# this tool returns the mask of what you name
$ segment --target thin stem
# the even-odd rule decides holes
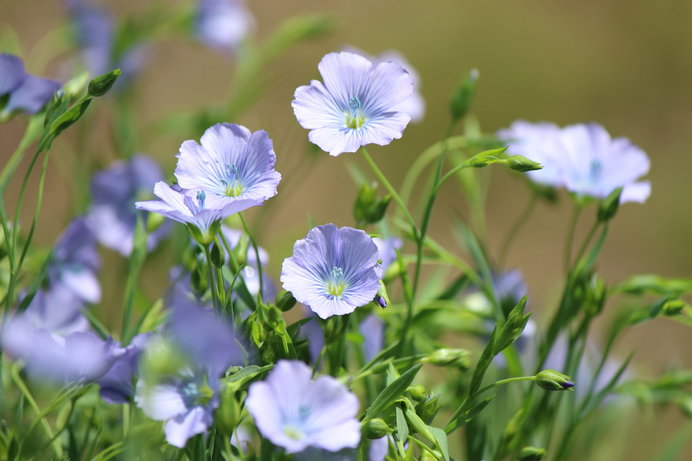
[[[575,205],[568,224],[566,241],[564,249],[564,258],[563,262],[564,266],[564,272],[565,274],[569,273],[569,268],[571,267],[572,253],[572,249],[574,238],[575,232],[582,207],[578,205]]]
[[[504,266],[509,249],[516,236],[526,223],[533,212],[538,202],[538,195],[533,193],[528,203],[511,228],[511,229],[505,238],[500,251],[499,262],[500,267]]]
[[[216,311],[219,315],[222,313],[218,294],[216,287],[215,278],[211,256],[210,252],[209,245],[202,245],[205,255],[206,262],[208,273],[209,282],[209,286],[212,297],[213,304]]]
[[[485,387],[480,390],[475,394],[476,396],[486,391],[498,386],[514,382],[525,381],[535,381],[537,377],[533,376],[522,376],[520,377],[514,377],[501,380],[489,385]]]
[[[361,147],[361,151],[368,164],[380,181],[385,187],[399,207],[404,213],[411,226],[414,231],[414,235],[417,235],[416,224],[415,220],[408,209],[405,203],[396,190],[376,164],[368,152],[364,147]]]
[[[597,219],[592,226],[586,238],[580,248],[577,254],[576,260],[580,260],[584,254],[600,225],[600,223]]]
[[[249,238],[255,254],[258,275],[259,285],[259,290],[257,295],[258,303],[262,303],[262,297],[264,292],[263,287],[263,276],[262,265],[259,252],[259,248],[242,214],[243,213],[237,213],[240,219],[244,229]]]

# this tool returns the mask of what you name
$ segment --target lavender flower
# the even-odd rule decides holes
[[[293,256],[284,260],[281,278],[284,289],[292,292],[295,298],[323,318],[351,313],[359,306],[365,305],[373,299],[379,288],[379,282],[382,277],[382,270],[378,261],[379,253],[374,242],[364,231],[348,227],[339,228],[332,223],[315,227],[309,231],[305,239],[297,241],[294,246]]]
[[[207,45],[225,52],[235,51],[246,37],[254,25],[253,19],[242,0],[198,0],[197,4],[196,27],[196,33],[200,40]]]
[[[115,404],[126,403],[131,401],[134,391],[134,381],[137,370],[140,357],[147,342],[150,335],[149,333],[145,333],[136,336],[129,345],[123,348],[117,343],[112,344],[112,354],[116,357],[108,371],[101,377],[97,381],[100,387],[100,395],[103,400],[109,403]]]
[[[70,224],[63,234],[53,250],[53,259],[48,270],[48,279],[52,286],[60,284],[70,289],[82,302],[91,303],[99,303],[101,296],[101,290],[97,275],[100,265],[100,258],[97,251],[95,238],[88,227],[84,218],[76,218]]]
[[[297,121],[309,131],[309,140],[334,156],[347,152],[354,152],[361,146],[369,144],[387,145],[394,139],[399,139],[411,117],[400,111],[399,105],[410,97],[413,91],[413,82],[408,72],[397,63],[385,62],[374,64],[366,58],[353,53],[342,52],[326,54],[318,66],[325,83],[314,80],[307,86],[301,86],[296,90],[292,104]]]
[[[400,238],[394,237],[390,237],[384,238],[376,237],[372,239],[377,246],[383,271],[386,271],[393,262],[397,260],[397,256],[396,251],[403,247],[403,242]]]
[[[205,131],[201,139],[201,145],[193,140],[185,141],[181,146],[175,173],[179,185],[185,189],[201,189],[210,197],[216,197],[220,204],[252,199],[252,204],[245,207],[254,206],[275,195],[281,176],[274,168],[276,158],[271,141],[266,132],[262,130],[252,133],[246,128],[239,125],[227,124],[216,124]]]
[[[648,181],[637,182],[637,179],[648,172],[650,165],[649,160],[644,152],[625,138],[612,138],[603,127],[595,123],[571,125],[560,129],[554,125],[545,123],[535,124],[520,121],[514,123],[509,129],[498,132],[500,137],[510,142],[510,153],[524,155],[542,164],[543,169],[528,173],[532,179],[540,183],[556,187],[564,187],[569,191],[577,195],[602,199],[619,187],[624,187],[620,199],[621,203],[630,202],[642,203],[650,196],[651,187]]]
[[[132,78],[141,68],[145,61],[146,49],[145,45],[139,44],[133,45],[117,51],[114,43],[115,37],[115,24],[112,16],[107,9],[99,5],[95,5],[86,0],[65,0],[71,24],[74,30],[75,39],[81,50],[84,63],[92,75],[100,75],[113,69],[120,68],[123,74],[116,85],[120,84]]]
[[[103,245],[117,251],[126,257],[132,252],[137,215],[134,206],[135,198],[150,192],[156,182],[163,179],[163,175],[157,163],[149,157],[142,155],[135,155],[127,163],[119,162],[114,163],[109,169],[98,172],[92,177],[91,188],[92,201],[87,217],[87,223],[98,241]],[[152,250],[169,231],[169,226],[166,223],[147,236],[147,249]]]
[[[206,243],[210,243],[216,233],[212,227],[218,225],[221,220],[238,212],[253,206],[261,204],[261,200],[255,199],[246,199],[226,200],[222,197],[212,195],[208,196],[204,190],[200,189],[183,190],[170,187],[165,182],[161,181],[154,185],[154,194],[162,200],[135,202],[136,209],[154,212],[187,225],[191,225],[202,234],[198,236]]]
[[[232,328],[220,319],[210,310],[200,303],[185,297],[179,297],[171,307],[171,315],[159,341],[150,341],[150,347],[155,348],[163,342],[172,344],[176,359],[182,357],[182,363],[175,361],[178,365],[174,372],[168,371],[161,376],[153,372],[153,379],[144,375],[137,385],[135,400],[138,406],[152,419],[166,421],[164,428],[166,439],[170,444],[180,448],[184,447],[190,437],[205,431],[212,422],[212,413],[219,404],[219,385],[221,376],[229,366],[242,363],[242,353]]]
[[[66,285],[56,284],[52,286],[39,289],[25,311],[20,315],[35,328],[43,328],[55,334],[62,335],[68,335],[74,332],[83,332],[89,329],[88,322],[81,312],[83,301]]]
[[[29,373],[37,379],[59,383],[79,384],[92,381],[105,374],[116,357],[110,341],[104,341],[91,332],[87,331],[77,331],[64,336],[55,334],[44,328],[36,328],[25,316],[16,316],[5,323],[2,333],[2,345],[9,355],[24,362]]]
[[[0,99],[7,98],[0,114],[0,119],[6,118],[16,111],[22,111],[29,114],[33,114],[39,112],[61,86],[59,82],[52,80],[34,76],[26,73],[21,59],[16,56],[5,53],[0,53]]]
[[[363,347],[364,358],[366,363],[370,361],[382,350],[384,342],[384,323],[378,316],[371,314],[362,321],[359,326],[360,333],[362,334],[364,339],[362,347]]]
[[[264,381],[254,383],[250,386],[246,403],[248,410],[253,417],[260,433],[274,444],[285,448],[288,453],[298,453],[309,447],[321,448],[333,452],[347,447],[352,448],[357,446],[360,440],[360,425],[356,417],[358,409],[358,400],[343,384],[329,376],[323,376],[312,381],[310,368],[302,362],[282,360],[278,362],[274,369]]]
[[[425,102],[420,92],[420,76],[402,54],[393,50],[385,51],[376,57],[366,53],[356,47],[346,46],[343,51],[354,53],[365,57],[376,64],[382,62],[393,62],[402,66],[410,75],[413,82],[413,94],[395,107],[396,111],[408,114],[411,118],[411,122],[418,122],[422,121],[425,111]]]

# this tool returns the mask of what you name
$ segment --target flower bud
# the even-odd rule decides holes
[[[430,394],[426,396],[425,400],[421,401],[417,404],[415,409],[417,413],[420,417],[426,424],[430,424],[434,418],[437,414],[441,407],[441,403],[438,394]]]
[[[291,292],[287,291],[283,291],[277,298],[276,301],[276,305],[280,310],[284,312],[288,311],[294,307],[297,301],[293,296]]]
[[[681,313],[684,308],[688,305],[683,301],[679,299],[674,299],[672,300],[666,301],[662,308],[663,315],[668,316],[675,316]]]
[[[88,86],[88,94],[91,96],[98,97],[103,95],[108,92],[119,77],[121,76],[122,72],[119,68],[111,71],[94,78],[90,82]]]
[[[381,279],[379,283],[380,287],[378,290],[374,300],[381,308],[386,308],[390,303],[386,287],[383,281]]]
[[[452,99],[450,105],[451,116],[453,121],[457,121],[464,117],[468,112],[471,106],[475,92],[476,84],[479,74],[478,69],[472,69],[459,87]]]
[[[146,223],[146,227],[147,233],[151,233],[155,231],[162,225],[166,218],[162,215],[157,213],[148,213]]]
[[[392,197],[388,195],[381,199],[377,198],[377,183],[363,183],[359,190],[353,211],[354,217],[357,223],[368,224],[373,224],[378,222],[383,218]]]
[[[470,359],[470,351],[463,349],[457,349],[443,348],[437,350],[430,354],[423,360],[437,366],[456,366],[462,369],[467,369],[471,366]]]
[[[522,461],[540,461],[544,459],[545,453],[545,449],[527,446],[522,449],[519,454],[517,460]]]
[[[197,265],[191,274],[191,288],[198,296],[202,296],[206,291],[209,286],[209,282],[206,271],[204,269],[201,265]]]
[[[542,169],[542,165],[523,156],[519,155],[513,155],[507,159],[506,163],[509,168],[515,171],[524,172]]]
[[[367,420],[362,423],[362,432],[365,437],[371,439],[378,439],[384,437],[393,431],[382,418],[373,418]]]
[[[598,222],[606,222],[610,220],[616,213],[618,209],[621,195],[623,188],[619,187],[612,191],[607,197],[600,201],[598,208],[597,216]]]
[[[423,400],[427,397],[427,393],[425,387],[421,385],[414,385],[416,386],[411,386],[406,389],[406,392],[414,399],[418,401],[422,401]]]
[[[211,263],[218,268],[223,267],[225,262],[225,258],[223,253],[215,241],[211,246],[210,255]]]
[[[557,371],[551,369],[541,370],[535,377],[537,385],[546,390],[553,391],[572,390],[575,385],[571,378]]]

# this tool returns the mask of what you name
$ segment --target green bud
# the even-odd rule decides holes
[[[414,385],[416,386],[411,386],[406,389],[406,391],[414,400],[421,401],[427,398],[427,392],[424,386],[420,385]]]
[[[374,300],[381,308],[385,308],[391,303],[387,291],[386,286],[381,279],[379,283],[380,287],[375,296]]]
[[[599,278],[594,274],[589,282],[588,290],[586,294],[586,298],[584,302],[584,309],[589,315],[594,316],[601,312],[605,303],[607,295],[607,289],[605,284],[602,279]]]
[[[366,420],[362,423],[361,428],[363,434],[366,438],[373,439],[378,439],[383,437],[387,435],[393,431],[382,418],[375,418]]]
[[[90,82],[88,86],[88,94],[91,96],[98,97],[103,95],[109,91],[112,87],[115,82],[120,76],[122,72],[119,68],[111,71],[94,78]]]
[[[222,386],[221,393],[220,403],[215,415],[215,420],[224,431],[231,432],[239,424],[242,411],[232,389],[227,386]]]
[[[464,117],[468,112],[471,106],[475,92],[476,84],[479,74],[477,69],[472,69],[462,83],[453,97],[450,106],[452,120],[457,121]]]
[[[219,246],[214,242],[211,247],[210,254],[211,263],[216,267],[220,268],[224,266],[225,261],[225,257]]]
[[[276,304],[279,309],[283,312],[291,310],[295,305],[297,301],[293,296],[291,292],[287,291],[284,291],[277,297]]]
[[[377,183],[363,183],[360,188],[354,205],[353,212],[356,222],[364,224],[373,224],[379,222],[384,216],[392,197],[388,195],[381,199],[377,198]]]
[[[523,461],[540,461],[544,459],[545,453],[545,449],[527,446],[527,447],[522,448],[516,460]]]
[[[239,268],[245,266],[247,263],[248,257],[254,260],[256,257],[253,249],[252,253],[249,251],[251,244],[250,240],[247,236],[243,235],[239,240],[236,246],[232,249],[235,260],[239,266]]]
[[[430,394],[426,396],[425,400],[419,402],[416,406],[416,412],[420,417],[426,424],[430,424],[439,411],[441,407],[441,403],[438,394]]]
[[[509,168],[515,171],[524,172],[542,169],[542,165],[523,156],[519,155],[513,155],[507,159],[506,163]]]
[[[618,209],[621,195],[623,188],[619,187],[614,190],[605,198],[601,200],[598,207],[597,218],[599,222],[606,222],[610,220],[616,213]]]
[[[575,385],[571,378],[555,370],[549,369],[540,371],[535,377],[537,385],[546,390],[553,391],[572,390]]]
[[[164,216],[157,213],[148,213],[146,223],[146,229],[147,233],[151,233],[157,230],[162,224],[165,220]]]
[[[191,274],[191,286],[193,290],[198,296],[202,296],[206,291],[209,286],[209,281],[206,272],[203,267],[198,265],[195,269]]]
[[[687,305],[685,302],[679,299],[674,299],[668,301],[663,305],[662,310],[663,315],[671,317],[680,314]]]
[[[459,349],[443,348],[437,350],[430,354],[422,360],[438,366],[455,366],[464,369],[468,369],[471,365],[470,361],[471,355],[469,351],[464,349]]]

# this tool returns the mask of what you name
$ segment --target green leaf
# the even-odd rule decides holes
[[[450,461],[449,453],[447,435],[443,429],[429,426],[428,428],[429,430],[435,438],[435,441],[438,448],[442,453],[445,461]]]
[[[403,412],[400,407],[396,407],[395,412],[396,412],[397,434],[399,441],[403,443],[407,438],[409,434],[409,429]]]
[[[56,137],[63,131],[76,122],[84,113],[91,102],[92,98],[87,96],[79,100],[66,111],[56,118],[51,124],[49,128],[49,135]]]
[[[258,366],[252,365],[243,368],[230,376],[222,379],[223,384],[230,390],[235,391],[244,389],[247,384],[255,379],[260,375],[272,369],[274,365]]]
[[[421,364],[418,364],[408,370],[386,387],[376,398],[366,411],[364,419],[370,419],[381,415],[383,411],[404,393],[411,383],[422,366]]]
[[[660,295],[681,296],[687,293],[692,293],[692,279],[683,279],[667,278],[652,274],[646,274],[642,275],[636,275],[616,285],[612,291],[630,294],[644,294],[651,293]]]
[[[459,407],[445,428],[445,432],[449,434],[457,428],[465,425],[472,421],[495,397],[495,395],[493,395],[475,404],[469,403],[466,402]]]
[[[488,342],[480,357],[473,374],[469,390],[469,396],[473,396],[480,387],[481,384],[486,371],[495,356],[496,343],[499,335],[497,328],[494,328],[489,341]]]

